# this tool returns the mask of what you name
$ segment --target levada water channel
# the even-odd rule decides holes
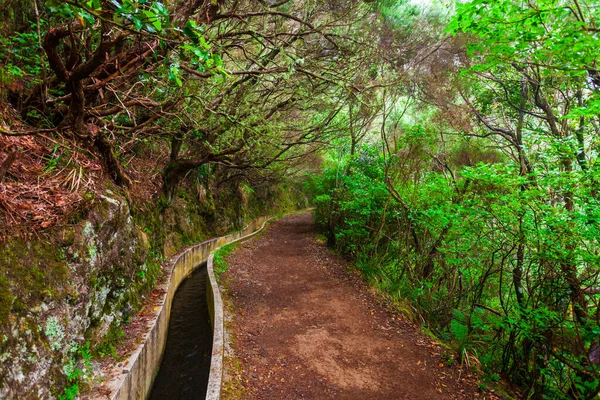
[[[208,309],[206,293],[207,287],[207,274],[206,263],[196,269],[179,287],[173,299],[165,352],[149,398],[150,400],[204,399],[206,395],[210,367],[213,337],[213,330]]]

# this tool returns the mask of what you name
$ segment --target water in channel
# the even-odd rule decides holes
[[[184,280],[177,290],[173,300],[166,347],[161,365],[149,398],[151,400],[204,399],[206,395],[210,366],[213,336],[213,332],[208,309],[206,294],[207,269],[205,264],[193,272],[192,276]]]

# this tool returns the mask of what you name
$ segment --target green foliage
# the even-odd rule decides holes
[[[115,1],[110,8],[97,0],[81,1],[73,3],[60,0],[53,0],[45,3],[50,15],[62,19],[78,19],[84,27],[92,29],[96,21],[106,21],[107,15],[113,15],[110,22],[121,28],[136,32],[142,35],[153,35],[167,41],[174,42],[173,37],[180,37],[183,32],[183,41],[178,40],[178,51],[171,53],[169,57],[165,58],[165,63],[168,67],[166,75],[171,82],[179,87],[183,86],[183,76],[180,66],[181,59],[190,62],[193,67],[202,71],[211,71],[226,76],[221,57],[215,53],[211,52],[211,47],[204,33],[204,28],[192,20],[187,21],[183,29],[173,26],[168,8],[161,1],[141,1],[131,0]]]
[[[583,182],[595,182],[597,172],[581,170],[563,171],[560,162],[565,153],[574,154],[572,142],[533,136],[527,138],[538,142],[536,173],[524,175],[516,162],[505,160],[459,142],[446,148],[445,160],[455,160],[442,169],[432,168],[424,161],[440,145],[424,126],[405,127],[396,139],[396,153],[405,157],[383,157],[375,147],[362,146],[355,155],[332,159],[309,186],[314,193],[316,220],[323,229],[335,236],[335,248],[353,259],[365,277],[401,305],[407,301],[435,331],[451,343],[460,359],[471,354],[477,354],[487,382],[496,382],[502,374],[521,384],[530,385],[550,398],[563,398],[572,381],[582,392],[594,393],[599,382],[569,366],[583,364],[588,371],[596,371],[597,367],[586,362],[587,352],[579,352],[572,342],[578,338],[581,347],[588,349],[596,343],[599,329],[595,303],[589,303],[585,320],[577,320],[573,310],[573,279],[565,265],[573,265],[583,286],[598,286],[598,237],[596,217],[600,211],[598,202]],[[573,197],[575,210],[570,210],[560,198],[566,191]],[[550,360],[541,364],[538,354],[544,354]],[[495,162],[472,162],[477,157]],[[465,152],[469,153],[469,163],[463,162]]]
[[[66,160],[70,158],[70,152],[68,149],[64,149],[58,144],[56,144],[53,149],[50,155],[45,168],[44,169],[43,174],[48,174],[55,170],[58,167],[66,164]]]
[[[454,340],[459,344],[459,353],[461,353],[464,348],[469,335],[469,331],[466,318],[459,310],[455,310],[455,313],[451,321],[449,329],[452,335]]]
[[[0,37],[0,66],[0,91],[17,81],[30,88],[39,83],[41,79],[41,73],[46,66],[46,62],[39,48],[38,44],[40,39],[35,29],[36,25],[31,22],[31,27],[32,31],[16,32],[11,36],[4,36]],[[40,21],[41,24],[45,25],[45,21]]]
[[[155,2],[124,0],[120,2],[116,1],[112,4],[116,7],[116,11],[113,20],[116,23],[124,25],[133,25],[137,31],[144,30],[151,33],[164,33],[164,27],[170,27],[169,14],[164,5],[160,2]],[[52,14],[62,18],[77,18],[83,23],[94,24],[103,12],[102,3],[97,0],[82,1],[73,3],[60,0],[46,1],[45,5]]]
[[[526,2],[475,0],[457,5],[457,12],[448,29],[452,33],[463,32],[478,35],[482,40],[471,44],[468,49],[472,55],[488,54],[488,64],[482,64],[477,68],[482,68],[491,63],[503,63],[508,59],[514,58],[543,65],[549,65],[553,68],[560,68],[563,72],[581,75],[585,70],[585,66],[589,65],[597,60],[597,53],[593,50],[598,44],[598,39],[592,30],[588,30],[586,21],[593,21],[597,10],[589,8],[581,9],[574,1],[567,7],[563,1],[551,0],[538,1],[535,5]]]
[[[215,275],[215,278],[219,281],[222,275],[228,270],[228,266],[225,260],[234,250],[237,244],[230,244],[222,247],[217,251],[215,252],[213,260],[213,267]]]
[[[101,358],[107,357],[109,356],[113,358],[117,359],[118,357],[117,351],[118,347],[125,335],[119,323],[116,320],[111,323],[107,332],[100,342],[96,345],[93,351],[95,355]]]
[[[63,372],[65,373],[67,379],[67,383],[62,394],[58,396],[59,400],[71,400],[76,399],[80,391],[79,385],[89,374],[92,370],[92,356],[89,342],[87,342],[81,346],[73,345],[69,351],[70,359],[63,368]]]
[[[323,227],[321,228],[326,228],[327,224],[327,219],[329,216],[329,210],[331,206],[332,200],[331,195],[327,194],[322,194],[313,199],[313,203],[315,207],[315,217],[316,215],[315,221],[317,225]]]

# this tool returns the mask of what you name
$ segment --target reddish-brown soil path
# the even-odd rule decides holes
[[[232,349],[238,364],[227,361],[227,388],[238,386],[238,391],[227,389],[226,396],[268,400],[281,399],[458,399],[489,398],[489,394],[479,392],[473,378],[464,371],[444,365],[441,356],[442,350],[408,323],[403,321],[380,304],[356,275],[348,271],[343,261],[330,253],[327,248],[317,242],[311,215],[307,213],[288,217],[271,223],[266,233],[260,237],[243,244],[227,259],[229,270],[222,278],[226,288],[225,296],[232,322],[228,323]]]

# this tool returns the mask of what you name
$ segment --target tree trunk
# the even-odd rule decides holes
[[[205,164],[210,160],[204,158],[197,160],[175,160],[168,163],[163,172],[163,183],[161,196],[166,205],[170,203],[175,195],[176,190],[178,185],[181,180],[188,172]]]
[[[107,170],[114,181],[119,185],[125,187],[131,186],[132,182],[119,161],[114,152],[112,145],[101,132],[95,137],[93,144],[101,156]]]

